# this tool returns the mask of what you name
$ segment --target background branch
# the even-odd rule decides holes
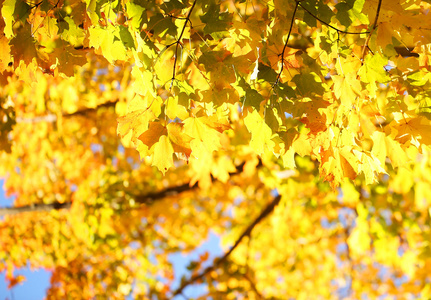
[[[219,265],[226,261],[230,255],[236,248],[246,236],[249,236],[255,227],[257,225],[271,213],[281,200],[281,194],[273,199],[252,223],[248,226],[230,249],[230,250],[220,257],[215,259],[213,264],[205,269],[200,273],[191,277],[189,280],[187,280],[180,285],[180,287],[173,292],[173,296],[181,294],[184,289],[188,286],[195,283],[196,281],[200,280],[213,270],[217,269]]]
[[[90,113],[95,112],[101,108],[103,108],[114,107],[118,101],[109,101],[92,108],[84,108],[80,110],[78,110],[72,113],[68,113],[62,114],[63,119],[64,118],[68,118],[76,116],[84,116]],[[56,114],[51,113],[46,115],[33,117],[32,118],[18,117],[16,118],[16,122],[19,123],[36,123],[45,122],[52,123],[57,121],[58,117]]]
[[[165,198],[166,197],[175,195],[183,192],[188,191],[194,190],[198,188],[198,184],[190,185],[190,183],[185,183],[178,186],[169,187],[160,191],[144,194],[138,195],[134,195],[135,202],[139,204],[151,205],[157,201]],[[72,201],[62,203],[58,202],[48,203],[40,203],[17,207],[10,207],[0,208],[0,216],[13,215],[28,212],[43,211],[48,212],[52,210],[70,209]],[[236,171],[229,173],[230,176],[234,176],[242,173],[244,168],[245,162],[236,167]],[[259,160],[259,164],[255,167],[263,166],[261,160]],[[212,177],[212,182],[216,181],[216,179]]]

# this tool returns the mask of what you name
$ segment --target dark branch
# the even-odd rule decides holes
[[[158,192],[149,193],[144,195],[135,195],[134,197],[136,202],[140,204],[150,205],[157,201],[169,196],[175,195],[187,191],[191,191],[198,188],[198,184],[191,185],[188,183],[186,183],[181,185],[167,188]],[[9,215],[13,215],[21,213],[28,212],[43,211],[48,212],[52,210],[69,209],[71,206],[71,202],[63,202],[65,203],[56,202],[49,204],[42,203],[18,207],[14,207],[0,208],[0,216]],[[231,176],[237,175],[243,172],[243,170],[245,163],[242,163],[236,167],[236,171],[228,174]],[[262,163],[259,159],[258,167],[262,166]],[[216,179],[212,178],[212,181],[216,181]]]
[[[54,202],[54,203],[47,204],[43,203],[17,207],[0,208],[0,216],[11,215],[13,215],[28,212],[48,212],[54,210],[69,209],[71,206],[71,202],[66,202],[62,203],[58,202]]]
[[[135,200],[137,203],[142,204],[150,205],[157,201],[166,197],[178,194],[186,191],[190,191],[194,190],[198,188],[198,184],[191,185],[188,183],[184,183],[184,184],[177,186],[167,188],[161,191],[147,194],[143,195],[136,195]],[[235,167],[237,171],[229,173],[229,176],[233,176],[242,173],[244,168],[245,162]],[[263,166],[262,165],[261,159],[257,167]],[[211,176],[212,182],[217,180]]]
[[[365,55],[365,52],[368,47],[369,50],[368,44],[372,34],[375,30],[376,29],[379,16],[382,2],[382,0],[379,0],[378,7],[377,6],[376,16],[374,21],[373,26],[367,38],[363,47],[362,54],[362,59],[361,57],[362,63]]]
[[[100,109],[100,108],[104,108],[115,107],[115,106],[118,101],[110,101],[99,105],[93,108],[85,108],[72,113],[67,114],[63,114],[63,118],[64,116],[66,118],[80,115],[78,116],[84,116],[88,114],[96,111]]]
[[[281,56],[281,68],[279,72],[275,82],[273,85],[273,87],[278,84],[279,81],[283,70],[284,68],[284,61],[285,63],[284,56],[291,33],[295,19],[295,15],[298,7],[300,4],[297,0],[293,14],[287,38],[282,51]]]
[[[335,30],[339,33],[352,34],[364,34],[371,33],[367,31],[365,32],[353,32],[341,30],[333,26],[322,20],[312,13],[306,8],[301,4],[298,2],[297,2],[302,9],[303,9],[309,14],[317,20],[322,23],[331,28]]]
[[[173,70],[173,74],[170,87],[172,88],[173,83],[175,79],[176,73],[176,68],[178,52],[178,48],[181,44],[181,40],[188,22],[190,22],[191,24],[190,17],[194,8],[196,4],[196,0],[195,0],[192,5],[185,19],[184,25],[180,34],[177,40],[174,44],[176,44],[175,50],[175,54]]]
[[[281,200],[281,196],[277,196],[273,201],[266,206],[266,207],[254,221],[248,226],[230,249],[230,250],[220,257],[214,260],[213,264],[205,269],[200,273],[191,277],[190,279],[182,283],[178,289],[173,292],[173,296],[176,296],[182,293],[183,290],[188,286],[195,283],[196,281],[200,280],[213,270],[217,269],[218,266],[227,260],[230,255],[238,246],[245,237],[249,236],[255,227],[257,225],[271,213]]]
[[[95,112],[101,108],[103,108],[114,107],[118,101],[110,101],[105,103],[104,103],[97,106],[93,108],[84,108],[71,113],[62,114],[63,119],[64,118],[68,118],[76,116],[85,116],[90,113]],[[32,117],[34,118],[24,118],[20,117],[16,118],[16,122],[19,123],[35,123],[46,122],[50,123],[58,121],[57,120],[57,115],[53,114],[47,114],[47,115]]]

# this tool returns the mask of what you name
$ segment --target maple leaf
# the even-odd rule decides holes
[[[210,153],[217,150],[221,147],[220,140],[220,133],[214,129],[209,127],[199,118],[195,118],[191,117],[184,120],[184,132],[193,139],[191,146],[193,154],[197,159],[199,156],[199,152],[204,151]]]
[[[427,145],[431,145],[431,122],[424,117],[420,116],[416,118],[411,118],[396,120],[392,121],[387,130],[391,129],[390,134],[393,138],[395,140],[401,143],[401,144],[410,143],[414,145],[418,148],[423,144]]]
[[[354,179],[360,169],[358,159],[355,158],[350,147],[344,147],[340,149],[335,147],[327,150],[321,153],[321,175],[324,180],[328,181],[333,189],[339,186],[343,181],[345,177],[352,179]]]
[[[163,174],[170,168],[173,166],[173,156],[174,150],[172,145],[167,135],[162,135],[157,143],[155,143],[151,150],[152,150],[153,154],[153,160],[152,165],[156,166]]]
[[[131,139],[133,141],[140,137],[144,132],[148,130],[149,122],[153,121],[156,117],[156,114],[153,110],[154,100],[145,100],[141,97],[135,97],[130,103],[128,107],[128,112],[125,116],[118,118],[118,124],[117,131],[119,135],[123,137],[131,131],[132,132]]]
[[[12,61],[12,56],[11,58],[10,51],[9,40],[4,36],[2,37],[0,37],[0,73],[3,73],[6,68],[7,68],[9,63]]]
[[[271,139],[272,135],[272,132],[269,126],[265,123],[263,119],[257,111],[253,110],[252,112],[247,115],[244,119],[244,123],[249,131],[252,135],[252,137],[250,142],[250,146],[255,150],[258,155],[262,155],[267,149],[271,151],[275,144]]]
[[[10,44],[11,48],[11,52],[10,52],[14,59],[15,66],[19,65],[20,60],[23,60],[25,64],[31,63],[33,59],[38,58],[38,52],[36,46],[36,41],[35,41],[30,28],[26,27],[22,27],[17,33],[15,37],[11,39]]]
[[[67,46],[62,49],[57,47],[54,52],[50,55],[52,60],[55,60],[51,68],[58,68],[58,71],[68,76],[73,76],[75,72],[75,68],[83,65],[88,62],[84,52],[77,50],[71,46]]]
[[[429,116],[431,77],[431,4],[427,1],[349,1],[286,0],[262,1],[143,1],[71,0],[65,1],[1,0],[0,30],[0,137],[1,155],[0,173],[6,193],[14,197],[14,206],[0,209],[0,262],[10,281],[15,269],[26,265],[53,270],[46,297],[55,299],[74,298],[92,299],[104,293],[119,298],[165,295],[174,298],[196,282],[206,286],[206,298],[283,299],[327,299],[345,289],[346,276],[354,279],[349,286],[350,298],[430,298],[429,259],[431,167],[431,125]],[[172,256],[201,252],[200,245],[221,236],[224,250],[217,258],[211,250],[193,263],[180,281],[172,267]]]
[[[167,125],[168,135],[169,137],[173,146],[174,151],[178,154],[180,158],[185,158],[187,161],[190,156],[191,154],[191,148],[190,143],[192,139],[193,138],[189,136],[185,133],[184,128],[184,124],[174,123],[170,123]]]
[[[158,142],[161,136],[163,135],[167,135],[167,128],[159,123],[157,122],[149,122],[149,126],[147,130],[141,134],[138,138],[141,141],[150,148],[157,142]]]

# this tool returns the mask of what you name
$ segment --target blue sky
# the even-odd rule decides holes
[[[4,272],[0,272],[0,300],[43,300],[50,281],[51,273],[43,269],[39,270],[30,270],[30,268],[23,268],[15,271],[15,275],[24,275],[27,279],[22,283],[17,285],[12,290],[8,290]],[[198,260],[199,255],[209,252],[210,256],[208,261],[211,262],[214,258],[223,254],[219,237],[212,233],[210,233],[207,242],[197,249],[188,255],[176,254],[171,256],[171,261],[174,266],[174,270],[176,278],[180,279],[182,275],[186,273],[186,266],[193,260]],[[189,297],[196,297],[200,295],[205,291],[202,285],[194,285],[184,290],[183,294]],[[0,207],[12,206],[12,199],[6,199],[3,187],[3,180],[0,180],[0,185],[2,188],[0,192]],[[184,299],[181,295],[175,298],[178,299]],[[177,284],[174,288],[178,287],[179,283],[179,279]]]
[[[0,272],[0,300],[6,300],[4,299],[15,300],[33,300],[44,299],[45,291],[49,284],[50,277],[50,273],[44,270],[38,270],[32,271],[28,268],[23,269],[15,270],[15,275],[23,275],[28,279],[20,285],[18,285],[11,290],[7,289],[7,284],[5,278],[5,272]],[[5,194],[3,186],[3,180],[0,180],[1,191],[0,192],[0,207],[7,207],[13,205],[13,200],[5,197]]]

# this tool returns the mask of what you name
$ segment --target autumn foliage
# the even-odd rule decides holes
[[[0,209],[0,270],[6,272],[10,288],[26,279],[14,272],[20,267],[44,268],[52,272],[51,285],[47,291],[47,299],[124,299],[169,299],[187,297],[195,284],[205,284],[202,299],[427,299],[431,297],[431,38],[431,2],[424,0],[228,0],[0,0],[0,172],[6,193],[14,198],[13,207]],[[173,270],[172,255],[182,253],[186,258],[214,234],[220,237],[224,254],[200,253],[199,259],[190,262],[182,278]]]

